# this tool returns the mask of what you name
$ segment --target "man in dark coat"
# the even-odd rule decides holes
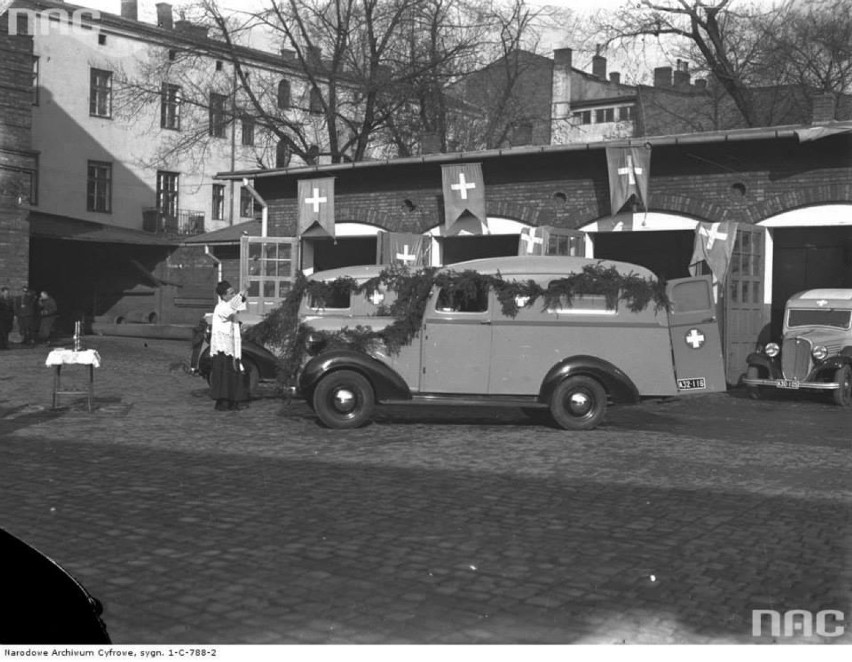
[[[17,317],[19,333],[23,344],[31,345],[35,343],[36,315],[36,293],[24,285],[21,295],[15,299],[15,316]]]
[[[8,287],[3,286],[0,290],[0,350],[4,349],[8,349],[8,336],[12,329],[14,320],[15,310],[14,300]]]

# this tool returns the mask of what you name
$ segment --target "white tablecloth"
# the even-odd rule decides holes
[[[46,360],[45,366],[54,366],[72,364],[92,365],[99,368],[101,360],[97,351],[93,349],[77,351],[69,349],[54,349],[49,354]]]

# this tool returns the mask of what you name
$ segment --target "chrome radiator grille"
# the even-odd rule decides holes
[[[788,379],[805,380],[811,369],[811,356],[812,346],[810,341],[802,338],[788,338],[784,340],[782,350],[782,370],[784,378]]]

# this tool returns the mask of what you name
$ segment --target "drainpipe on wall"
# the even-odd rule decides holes
[[[211,253],[209,245],[205,244],[204,247],[204,251],[205,255],[214,261],[217,266],[217,283],[222,281],[223,272],[222,271],[222,265],[221,261],[216,256]]]
[[[253,187],[248,178],[244,178],[242,181],[243,186],[246,187],[254,199],[261,207],[261,237],[267,237],[268,223],[268,206],[264,199],[260,195]]]

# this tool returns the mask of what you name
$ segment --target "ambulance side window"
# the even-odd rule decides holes
[[[312,294],[310,298],[309,307],[312,309],[348,309],[351,305],[351,295],[349,291],[340,291],[331,291],[326,297],[321,297]]]
[[[439,293],[436,305],[436,310],[443,312],[452,312],[475,313],[484,312],[488,310],[488,288],[486,287],[477,285],[474,293],[465,292],[460,290],[454,290],[442,289]]]
[[[671,291],[672,307],[673,312],[680,313],[703,311],[712,309],[714,305],[712,300],[712,296],[707,284],[706,280],[695,280],[676,284]]]

